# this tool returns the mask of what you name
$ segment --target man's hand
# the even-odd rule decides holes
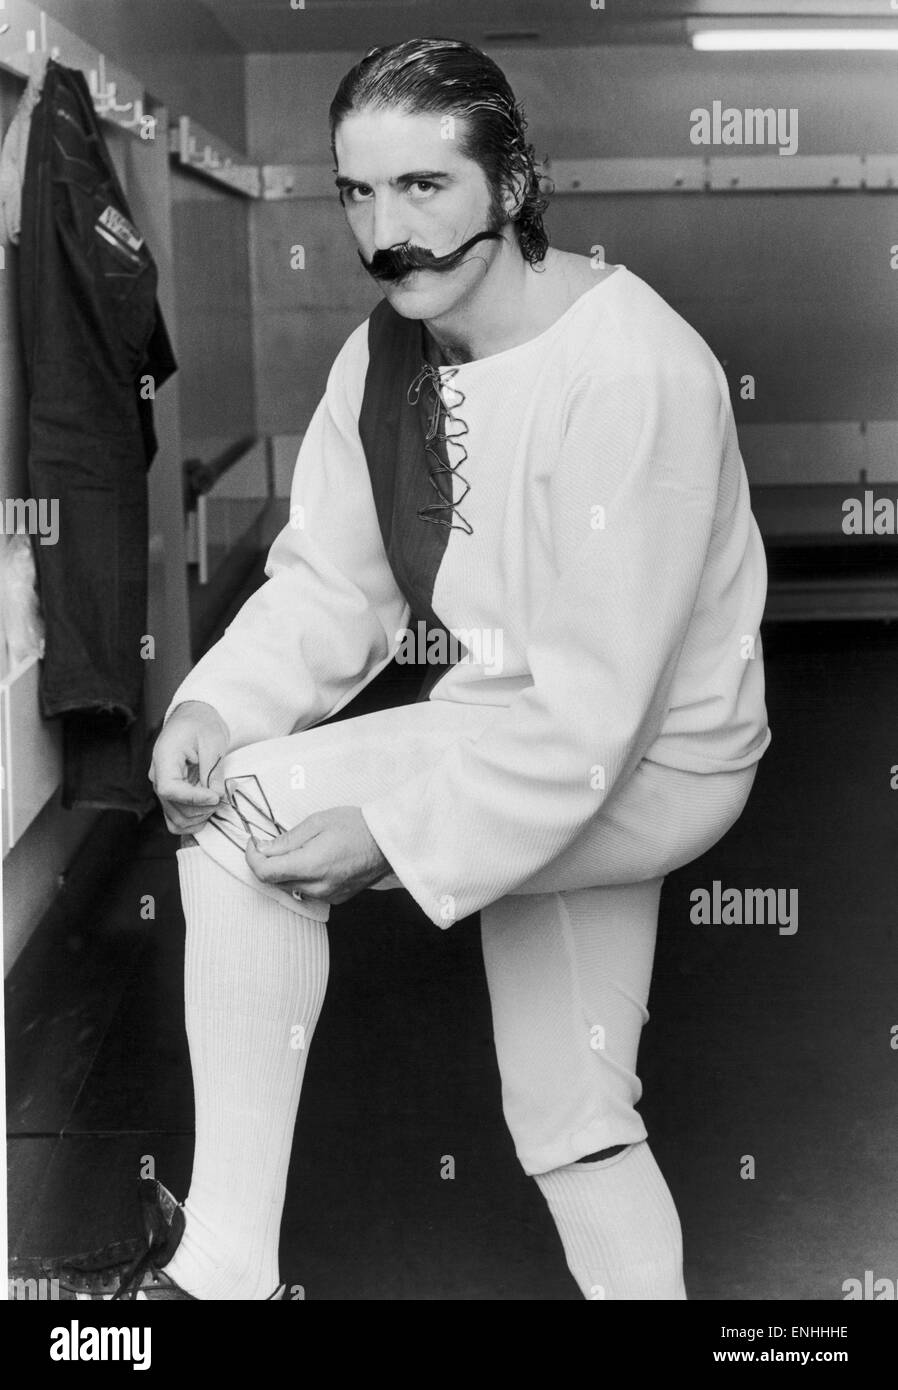
[[[263,882],[297,890],[305,897],[322,900],[338,906],[393,871],[370,832],[359,808],[354,806],[341,806],[314,813],[272,841],[259,842],[258,848],[250,841],[246,848],[246,861],[255,876]]]
[[[172,834],[189,834],[203,825],[225,799],[220,765],[229,745],[229,729],[221,715],[212,707],[202,702],[188,701],[177,706],[166,722],[156,741],[148,774],[162,807],[166,827]]]

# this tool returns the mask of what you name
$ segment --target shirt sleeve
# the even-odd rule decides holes
[[[588,374],[571,389],[562,414],[562,442],[552,475],[550,517],[557,577],[526,637],[526,653],[532,680],[475,738],[460,739],[423,773],[360,807],[366,823],[397,876],[433,923],[444,928],[512,892],[560,854],[637,765],[660,731],[677,662],[696,601],[714,524],[718,486],[730,407],[716,362],[697,358],[681,362],[651,363],[609,375]]]
[[[347,341],[331,368],[325,393],[315,411],[299,450],[291,486],[290,519],[274,540],[265,565],[266,582],[247,600],[221,637],[200,660],[176,690],[164,718],[187,699],[213,705],[229,726],[231,749],[288,734],[297,726],[309,727],[343,708],[392,658],[398,646],[397,631],[406,625],[410,609],[394,578],[384,548],[357,421],[363,386],[367,324],[361,325]]]

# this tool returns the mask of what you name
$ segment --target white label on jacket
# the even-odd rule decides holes
[[[139,251],[143,244],[144,240],[130,221],[125,217],[113,206],[109,204],[98,219],[98,223],[107,228],[109,232],[132,251]]]

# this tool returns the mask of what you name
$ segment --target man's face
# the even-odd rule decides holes
[[[439,113],[408,114],[395,109],[380,111],[368,109],[348,116],[338,125],[335,136],[338,178],[347,219],[365,263],[398,313],[410,318],[438,318],[463,300],[479,283],[502,248],[501,239],[479,239],[458,263],[443,269],[405,269],[400,259],[377,255],[404,246],[442,258],[483,232],[495,233],[506,220],[505,212],[496,206],[486,177],[480,166],[457,150],[463,122],[456,117],[454,124]],[[380,278],[377,273],[382,261],[388,276]]]

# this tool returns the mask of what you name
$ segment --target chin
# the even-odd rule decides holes
[[[451,309],[459,299],[458,288],[445,283],[447,276],[425,270],[412,272],[401,281],[380,281],[382,291],[398,314],[411,319],[435,318]]]

